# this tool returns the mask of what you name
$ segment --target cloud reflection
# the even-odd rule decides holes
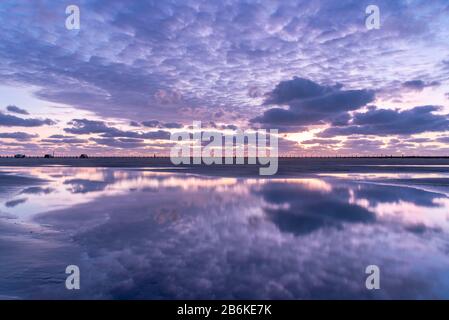
[[[53,192],[27,193],[28,201],[20,206],[8,208],[3,204],[0,208],[0,245],[3,261],[9,262],[0,266],[0,280],[0,295],[24,298],[122,298],[126,299],[149,298],[153,299],[168,298],[286,298],[402,298],[449,297],[449,283],[446,275],[449,264],[446,227],[449,200],[444,194],[400,186],[389,186],[338,178],[255,179],[206,177],[181,173],[166,173],[144,170],[64,168],[34,168],[33,175],[47,181],[43,188],[51,188]],[[372,293],[364,288],[364,268],[369,264],[378,264],[386,275],[382,280],[382,291]],[[78,292],[64,290],[64,266],[78,263],[83,273],[83,289]],[[31,173],[26,169],[19,168],[14,172],[17,176]],[[10,281],[16,274],[22,274],[21,281]],[[419,211],[410,216],[409,211],[412,207]],[[81,186],[67,191],[68,186]],[[7,201],[16,200],[14,193]],[[11,214],[21,219],[11,219]]]

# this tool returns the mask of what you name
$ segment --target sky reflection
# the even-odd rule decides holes
[[[378,298],[449,298],[449,238],[449,199],[445,193],[388,183],[394,177],[359,180],[353,177],[310,176],[306,178],[278,179],[253,179],[208,177],[182,173],[169,173],[141,170],[55,167],[0,169],[0,254],[3,262],[0,266],[0,298],[151,298]],[[80,266],[82,278],[81,291],[69,291],[64,288],[65,266],[75,264]],[[378,264],[382,271],[381,290],[373,292],[365,289],[365,267],[370,264]]]

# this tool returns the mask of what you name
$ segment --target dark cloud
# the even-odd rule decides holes
[[[15,127],[15,126],[20,127],[37,127],[47,125],[51,125],[55,124],[55,122],[49,119],[37,119],[31,118],[25,119],[21,118],[11,115],[7,115],[0,112],[0,126]]]
[[[67,124],[72,125],[72,128],[65,128],[64,131],[73,134],[81,134],[102,133],[115,133],[120,131],[115,128],[109,127],[105,122],[85,119],[74,119]]]
[[[143,133],[139,136],[144,139],[154,139],[165,140],[169,140],[170,138],[170,132],[162,130],[157,130],[159,131],[152,131],[144,133]]]
[[[147,121],[143,121],[142,124],[143,126],[153,128],[160,127],[161,123],[160,121],[156,120],[149,120]]]
[[[221,128],[223,129],[236,130],[239,128],[235,125],[229,124],[227,125],[223,125]]]
[[[403,87],[404,87],[411,90],[420,91],[427,87],[435,87],[441,85],[441,83],[437,81],[427,82],[426,82],[422,80],[410,80],[412,81],[407,81],[403,83]]]
[[[182,124],[173,122],[169,122],[171,123],[167,123],[163,124],[163,128],[171,129],[176,128],[182,128],[183,126]]]
[[[173,122],[164,123],[157,120],[149,120],[147,121],[143,121],[142,124],[143,126],[153,128],[164,128],[171,129],[182,128],[184,124]]]
[[[449,130],[449,120],[448,116],[433,113],[442,109],[437,106],[420,106],[407,110],[402,110],[379,109],[375,107],[371,108],[366,112],[362,113],[355,113],[349,126],[341,127],[333,127],[325,130],[318,135],[321,137],[326,137],[350,135],[356,134],[363,135],[377,135],[381,136],[392,135],[407,135],[428,132],[432,132],[445,131]]]
[[[7,111],[14,113],[25,115],[29,115],[29,112],[24,109],[22,109],[14,105],[10,105],[6,107]]]
[[[68,124],[72,124],[72,128],[65,128],[64,131],[74,134],[100,134],[104,138],[124,138],[147,139],[170,139],[170,132],[161,130],[146,132],[124,131],[108,125],[102,121],[97,121],[85,119],[74,119]],[[130,146],[132,144],[121,143],[120,140],[110,139],[98,139],[98,141],[103,142],[100,144],[109,145],[126,145]]]
[[[334,123],[344,124],[348,117],[347,112],[355,110],[373,101],[374,99],[374,92],[369,90],[342,90],[342,85],[328,86],[322,86],[314,82],[307,79],[295,77],[291,80],[279,83],[266,100],[266,104],[287,104],[289,109],[277,108],[273,108],[265,111],[263,115],[250,120],[254,123],[262,123],[268,126],[284,125],[291,126],[311,125],[336,122]]]
[[[22,194],[49,194],[55,191],[53,188],[47,187],[42,187],[37,186],[33,187],[29,187],[24,189],[19,193]]]
[[[36,134],[30,134],[23,132],[14,132],[12,133],[0,133],[0,138],[5,138],[14,139],[20,141],[28,141],[34,138],[38,137],[38,135]]]
[[[286,104],[292,100],[301,99],[320,97],[333,92],[341,88],[341,86],[337,85],[333,87],[326,86],[322,86],[310,80],[297,77],[295,77],[291,80],[281,81],[276,87],[269,95],[265,103],[268,104]]]
[[[27,198],[19,198],[21,199],[17,199],[11,200],[6,202],[5,205],[8,208],[12,208],[24,203],[27,201]]]

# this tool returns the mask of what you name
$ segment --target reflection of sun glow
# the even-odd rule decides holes
[[[332,186],[327,182],[321,179],[313,178],[285,178],[257,179],[249,178],[245,180],[245,184],[249,185],[253,185],[264,184],[271,182],[282,183],[292,184],[296,184],[301,185],[305,189],[313,191],[332,192]]]
[[[101,168],[43,167],[35,168],[2,168],[12,174],[16,174],[39,178],[45,180],[41,185],[51,191],[43,193],[30,193],[22,194],[20,188],[14,197],[8,200],[14,200],[27,199],[15,205],[8,205],[6,201],[0,205],[0,211],[9,214],[16,214],[23,218],[30,217],[37,213],[65,208],[89,202],[99,198],[126,195],[132,192],[164,191],[174,193],[181,192],[186,193],[204,191],[208,192],[212,195],[228,199],[254,199],[254,191],[267,184],[292,185],[298,186],[298,190],[306,190],[317,193],[325,194],[332,193],[333,189],[345,188],[350,196],[345,200],[350,204],[360,206],[375,214],[379,221],[388,221],[409,226],[421,225],[431,228],[444,228],[449,230],[449,200],[442,194],[432,200],[435,206],[425,206],[414,203],[412,199],[400,199],[388,202],[373,198],[357,197],[358,192],[363,190],[363,184],[359,183],[351,188],[347,183],[348,179],[357,181],[361,180],[373,186],[383,184],[377,179],[400,178],[410,179],[418,177],[431,177],[442,176],[437,174],[392,174],[388,173],[374,174],[325,174],[329,176],[335,176],[341,179],[317,178],[274,178],[270,179],[258,178],[209,177],[193,174],[152,171],[148,168],[141,170],[137,169]],[[271,209],[289,209],[288,203],[276,204],[265,203],[265,207],[275,206]],[[245,210],[261,213],[259,209],[248,206]],[[406,186],[397,186],[394,188],[410,188]]]

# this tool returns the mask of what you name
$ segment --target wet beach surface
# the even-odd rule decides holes
[[[333,172],[328,164],[313,162],[313,170],[304,163],[281,167],[279,176],[262,178],[241,167],[231,171],[206,169],[202,175],[190,169],[167,172],[164,166],[145,165],[140,168],[109,168],[52,166],[0,167],[0,297],[6,299],[64,298],[69,299],[324,299],[449,298],[449,176],[445,159],[414,163],[371,163],[351,164],[339,163]],[[365,286],[365,267],[376,264],[381,269],[381,290],[367,290]],[[81,290],[65,289],[66,265],[78,265],[81,272]],[[236,176],[239,171],[246,174]]]

